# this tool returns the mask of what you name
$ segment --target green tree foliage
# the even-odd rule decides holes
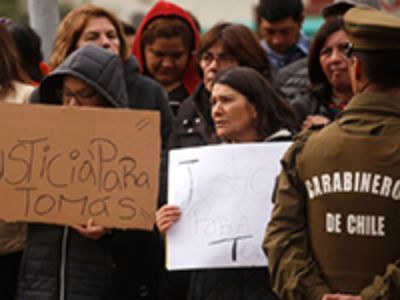
[[[6,17],[14,20],[23,22],[27,22],[28,18],[26,6],[26,1],[14,0],[1,0],[0,3],[0,17]]]

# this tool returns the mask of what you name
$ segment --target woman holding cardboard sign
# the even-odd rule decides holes
[[[17,299],[38,299],[45,300],[68,299],[157,299],[156,290],[152,285],[155,279],[142,272],[149,270],[153,271],[152,276],[156,277],[158,269],[157,257],[140,251],[143,247],[145,232],[128,230],[110,230],[97,224],[92,220],[88,220],[87,224],[70,227],[55,225],[29,224],[26,248],[22,261]],[[124,72],[120,58],[114,54],[99,47],[91,45],[86,45],[70,55],[64,62],[42,81],[39,91],[40,98],[44,101],[51,101],[55,104],[73,106],[118,107],[123,108],[129,106],[125,83],[123,79]],[[148,264],[148,257],[154,260],[153,265]]]
[[[61,284],[59,289],[59,282],[64,282],[66,269],[60,269],[61,255],[60,251],[63,240],[63,228],[59,228],[51,233],[45,233],[35,227],[29,227],[28,242],[38,249],[25,261],[27,276],[21,278],[20,299],[58,299],[58,295],[67,299],[69,295],[78,293],[77,298],[106,299],[123,299],[127,297],[131,299],[158,299],[158,274],[161,267],[159,237],[154,232],[134,231],[117,231],[110,235],[106,234],[94,241],[96,253],[102,249],[106,251],[101,254],[88,255],[89,260],[102,260],[100,264],[87,275],[79,271],[74,283],[79,286],[85,284],[91,288],[75,291],[68,290]],[[54,47],[49,66],[53,72],[61,66],[69,55],[74,51],[90,44],[106,50],[110,53],[117,55],[121,61],[123,73],[121,77],[105,76],[106,81],[121,83],[120,92],[124,91],[128,94],[125,98],[116,92],[111,99],[121,101],[126,99],[128,108],[153,110],[160,112],[160,134],[162,138],[162,143],[165,147],[172,121],[172,114],[165,94],[161,86],[155,81],[140,74],[139,66],[135,58],[130,55],[121,25],[117,16],[108,10],[92,4],[87,4],[78,7],[67,14],[60,24],[55,40]],[[52,88],[52,97],[44,98],[45,89],[39,88],[31,99],[32,102],[47,103],[54,103],[61,104],[61,99]],[[54,255],[60,255],[52,260],[51,268],[45,253],[41,253],[40,249],[47,249],[46,243],[50,238],[58,248]],[[72,102],[86,104],[90,94],[80,93],[73,99],[72,95],[77,93],[73,90],[67,90],[60,91]],[[82,234],[87,234],[95,238],[103,235],[104,231],[87,224],[87,228],[80,228]],[[41,267],[40,271],[44,276],[35,276],[37,280],[41,280],[39,286],[41,292],[35,292],[33,286],[35,281],[28,273],[34,274],[34,267]],[[115,295],[111,297],[110,286],[111,279],[115,282],[123,282],[120,287],[114,286]],[[79,239],[82,243],[78,243],[78,249],[72,247],[77,255],[83,242],[84,248],[90,244],[88,239]],[[120,247],[104,248],[110,240]],[[78,232],[70,230],[71,236],[76,236]],[[55,272],[56,267],[64,272]],[[86,260],[82,258],[81,263],[86,264]],[[72,288],[71,281],[66,288]],[[130,286],[126,284],[129,280]]]
[[[253,69],[246,67],[234,67],[220,72],[213,81],[211,87],[211,115],[215,125],[216,137],[223,142],[230,143],[263,142],[286,140],[290,140],[293,130],[297,129],[297,124],[294,113],[291,109],[277,94],[269,82],[259,73]],[[193,272],[189,292],[189,299],[205,299],[209,300],[216,299],[244,300],[255,299],[276,299],[268,283],[268,272],[266,267],[260,268],[225,269],[203,270]],[[156,223],[161,233],[166,233],[173,224],[178,221],[181,213],[179,207],[166,204],[156,213]]]

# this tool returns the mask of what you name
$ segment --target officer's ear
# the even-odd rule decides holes
[[[354,64],[354,67],[355,77],[357,80],[361,80],[363,74],[362,73],[363,69],[362,67],[362,63],[360,59],[356,56],[352,56],[351,60],[352,62],[350,63]]]
[[[364,79],[363,73],[363,69],[362,64],[359,58],[353,55],[350,59],[349,66],[349,74],[351,82],[352,89],[354,93],[355,93],[359,92],[362,86],[364,86],[363,77]]]

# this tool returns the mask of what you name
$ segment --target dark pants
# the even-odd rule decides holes
[[[22,251],[17,253],[8,254],[4,255],[0,255],[0,296],[2,300],[14,300],[15,298],[18,279],[18,274],[21,256],[22,256]]]
[[[161,281],[161,289],[160,300],[186,300],[188,296],[189,283],[191,271],[167,271],[165,268],[162,272]]]

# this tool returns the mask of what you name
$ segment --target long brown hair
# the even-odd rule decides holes
[[[129,53],[121,23],[116,15],[109,11],[101,7],[91,4],[87,4],[73,10],[68,14],[65,17],[59,26],[55,41],[53,52],[50,61],[50,68],[54,69],[60,65],[65,58],[77,48],[77,43],[89,20],[93,18],[104,17],[108,19],[112,23],[116,30],[120,43],[120,56],[123,61],[127,60],[130,54]]]
[[[313,86],[315,86],[323,84],[327,86],[331,86],[330,85],[326,76],[322,69],[320,61],[320,54],[321,50],[324,46],[328,38],[334,33],[340,30],[343,30],[343,20],[340,18],[334,18],[326,21],[320,28],[316,34],[310,47],[308,58],[308,66],[309,78]]]
[[[6,93],[10,90],[14,90],[15,88],[12,81],[19,81],[25,83],[29,83],[29,78],[23,70],[20,65],[20,61],[15,43],[11,35],[8,31],[4,26],[5,25],[0,25],[0,84],[2,93]]]

